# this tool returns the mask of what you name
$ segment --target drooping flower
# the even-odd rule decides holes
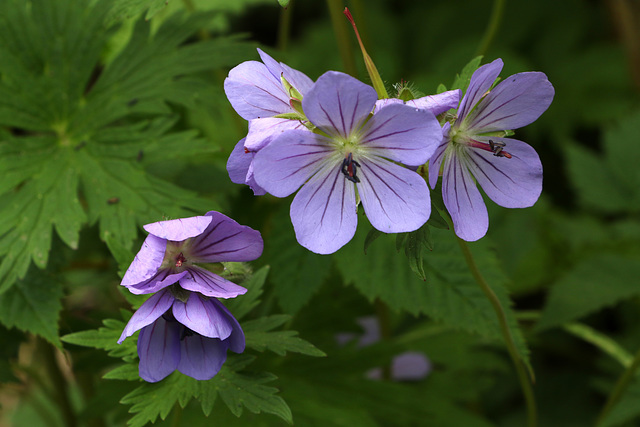
[[[216,263],[225,261],[238,262],[254,260],[262,254],[263,242],[259,232],[241,224],[218,212],[212,211],[202,216],[163,221],[144,225],[145,230],[150,233],[123,278],[121,285],[126,286],[133,294],[146,294],[156,292],[178,281],[183,289],[200,293],[206,297],[231,298],[245,293],[246,289],[196,264],[201,263]]]
[[[198,293],[185,291],[176,284],[160,291],[149,298],[134,314],[126,326],[118,342],[122,343],[129,336],[141,329],[137,344],[139,359],[139,376],[147,382],[158,382],[177,369],[184,374],[199,380],[208,380],[218,373],[225,361],[228,348],[237,353],[243,353],[245,346],[244,334],[236,319],[217,299],[205,297]]]
[[[533,122],[549,107],[554,95],[554,89],[543,72],[526,72],[512,75],[491,89],[503,66],[502,60],[498,59],[479,68],[473,75],[466,93],[461,101],[456,120],[443,126],[445,137],[430,162],[429,169],[429,180],[431,187],[435,188],[442,165],[442,189],[444,203],[452,219],[456,234],[464,240],[475,241],[484,236],[488,229],[488,212],[476,183],[480,184],[487,196],[500,206],[511,208],[522,208],[531,206],[538,200],[542,187],[542,167],[539,157],[534,149],[524,142],[506,137],[510,130],[522,127]]]
[[[357,223],[357,198],[361,200],[367,217],[376,229],[388,233],[413,231],[423,225],[430,216],[430,201],[427,185],[420,175],[402,166],[420,166],[429,159],[442,138],[442,129],[432,113],[405,105],[395,104],[384,107],[372,115],[377,98],[376,90],[343,73],[330,71],[321,76],[301,101],[306,118],[317,128],[315,132],[292,130],[282,134],[257,153],[253,162],[255,178],[258,184],[271,194],[278,197],[286,197],[302,186],[292,202],[290,212],[298,243],[312,251],[323,254],[335,252],[354,236]]]
[[[294,129],[305,129],[304,120],[300,105],[303,96],[311,87],[313,83],[307,76],[283,63],[279,63],[258,48],[259,54],[263,62],[246,61],[232,69],[224,83],[225,93],[233,107],[240,116],[249,121],[249,129],[247,137],[238,142],[228,160],[227,167],[232,182],[249,185],[257,196],[265,194],[264,190],[253,181],[252,161],[254,154],[283,132]]]

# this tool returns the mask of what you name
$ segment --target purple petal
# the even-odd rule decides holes
[[[542,189],[542,165],[536,151],[529,145],[519,140],[500,138],[491,138],[494,142],[499,141],[505,143],[504,151],[509,153],[513,157],[509,158],[494,156],[491,152],[479,149],[469,149],[469,166],[472,173],[487,195],[498,205],[509,208],[522,208],[532,206],[538,199]],[[478,140],[488,143],[488,136]]]
[[[338,158],[332,159],[336,155],[340,157],[331,141],[325,137],[307,131],[293,130],[283,134],[257,153],[254,160],[254,168],[255,178],[258,184],[271,194],[277,197],[286,197],[294,192],[314,174],[330,161],[336,162]]]
[[[392,233],[413,231],[421,227],[429,218],[431,209],[429,191],[426,183],[422,177],[416,173],[384,159],[376,158],[361,159],[361,166],[359,176],[361,181],[357,186],[365,212],[372,225],[377,229],[386,233]]]
[[[407,101],[406,105],[412,106],[421,109],[425,109],[431,112],[436,116],[456,107],[457,109],[461,96],[461,89],[456,89],[433,95],[427,96],[413,100]]]
[[[296,195],[291,205],[290,214],[298,242],[303,246],[316,253],[323,254],[333,253],[350,241],[355,233],[357,224],[357,216],[354,184],[346,179],[340,168],[340,160],[327,165],[308,181]]]
[[[293,87],[297,89],[300,94],[304,96],[310,90],[313,85],[313,81],[307,76],[303,73],[290,67],[283,63],[280,63],[284,71],[285,78]]]
[[[227,357],[226,353],[229,346],[228,342],[217,339],[207,338],[197,334],[185,337],[180,344],[181,355],[180,362],[177,368],[180,372],[197,380],[207,380],[212,378],[219,372]]]
[[[452,219],[456,235],[467,241],[476,241],[485,235],[488,229],[488,214],[482,197],[466,166],[459,157],[459,155],[449,154],[444,161],[442,188],[444,203]]]
[[[279,62],[278,62],[269,55],[262,50],[257,48],[258,53],[262,61],[266,67],[273,78],[280,82],[281,80],[281,76],[284,71]]]
[[[224,298],[232,298],[246,293],[247,289],[236,284],[209,271],[197,266],[189,266],[187,273],[180,281],[181,287],[190,291],[197,292],[209,297]]]
[[[150,279],[156,275],[162,264],[165,255],[167,240],[152,235],[148,235],[143,244],[140,250],[127,270],[121,282],[121,286],[131,286]]]
[[[391,372],[392,370],[392,378],[397,381],[414,381],[419,380],[427,376],[432,369],[432,364],[426,356],[421,352],[405,352],[394,357],[392,363]]]
[[[160,316],[152,325],[147,326],[141,330],[137,344],[139,359],[139,374],[142,379],[149,382],[156,382],[162,380],[176,369],[180,361],[180,334],[183,327],[176,322],[166,320]]]
[[[251,120],[249,123],[249,129],[244,146],[250,151],[255,152],[260,150],[284,132],[295,129],[306,130],[306,127],[298,120],[285,119],[284,118],[264,118]]]
[[[432,189],[435,189],[438,179],[440,175],[440,169],[444,156],[446,149],[451,141],[449,135],[449,133],[451,126],[448,122],[444,124],[442,131],[443,131],[443,140],[437,148],[429,162],[428,173],[429,171],[429,183]]]
[[[280,78],[273,76],[265,65],[256,61],[247,61],[233,68],[224,82],[224,90],[232,106],[240,116],[247,120],[256,119],[262,117],[271,117],[279,114],[291,112],[288,94],[284,91]]]
[[[476,133],[482,133],[508,129],[516,129],[528,125],[537,119],[550,105],[554,96],[554,89],[544,73],[538,72],[526,72],[513,75],[504,80],[493,89],[477,106],[469,115],[467,128],[472,129]]]
[[[237,184],[245,184],[246,179],[249,168],[253,159],[253,153],[246,153],[244,145],[245,137],[237,143],[229,157],[226,167],[231,181]]]
[[[153,295],[141,305],[139,309],[135,312],[127,324],[118,341],[118,345],[122,343],[124,339],[132,335],[138,330],[152,323],[166,312],[170,308],[174,301],[174,298],[169,291],[163,290]]]
[[[225,313],[230,324],[233,330],[230,336],[225,341],[229,343],[229,348],[236,353],[242,353],[245,348],[245,338],[244,333],[239,323],[235,318],[224,305],[219,300],[212,299],[211,302],[221,311]]]
[[[200,234],[208,227],[211,221],[211,218],[207,216],[196,216],[194,217],[183,218],[172,220],[162,221],[148,224],[143,227],[147,232],[163,239],[174,241],[182,241]]]
[[[330,71],[321,75],[302,101],[303,109],[308,119],[319,128],[331,136],[346,138],[355,130],[359,128],[363,122],[373,110],[377,97],[376,91],[371,87],[344,73]]]
[[[232,332],[232,325],[223,311],[222,311],[213,303],[214,299],[203,300],[197,293],[190,293],[189,298],[186,303],[176,299],[173,305],[173,314],[177,321],[198,334],[211,338],[215,338],[226,339]]]
[[[227,261],[242,262],[256,260],[263,252],[263,241],[259,232],[247,226],[240,225],[232,219],[218,212],[211,211],[206,214],[211,220],[209,227],[200,235],[193,239],[189,253],[190,261],[195,262],[204,262],[209,263]]]
[[[158,273],[149,279],[142,282],[127,286],[128,290],[135,295],[153,293],[157,292],[178,281],[187,273],[184,271],[173,274],[171,269],[162,269],[157,272]]]
[[[498,58],[492,62],[478,68],[471,77],[470,83],[458,109],[458,121],[462,121],[492,86],[502,69],[503,65],[502,59]]]
[[[260,196],[266,194],[266,190],[264,190],[261,186],[257,184],[254,174],[254,167],[253,162],[249,165],[249,169],[247,173],[246,184],[250,187],[253,192],[255,196]],[[250,154],[255,157],[255,152]]]
[[[366,153],[387,158],[408,165],[418,166],[426,163],[442,140],[442,129],[434,115],[430,112],[403,105],[387,105],[377,112],[367,123],[362,130],[361,147],[367,149]]]

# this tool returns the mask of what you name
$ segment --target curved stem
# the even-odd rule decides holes
[[[506,0],[494,0],[493,7],[489,23],[485,31],[483,38],[475,56],[481,56],[485,55],[495,36],[499,27],[503,14]]]
[[[616,383],[603,408],[595,424],[597,426],[601,425],[622,396],[635,376],[636,372],[640,366],[640,349],[636,354],[630,366],[625,370]]]
[[[346,73],[354,77],[357,77],[357,70],[355,60],[353,55],[352,48],[347,25],[343,15],[343,0],[327,0],[327,2],[334,31],[337,41],[339,50]]]
[[[517,374],[527,406],[528,422],[528,427],[535,427],[537,424],[537,412],[535,398],[529,377],[526,371],[524,363],[518,355],[513,337],[508,326],[506,315],[499,300],[480,272],[467,243],[460,238],[456,237],[463,253],[467,264],[472,274],[482,290],[489,300],[496,313],[509,355],[515,367]]]

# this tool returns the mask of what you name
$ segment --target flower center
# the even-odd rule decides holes
[[[342,163],[341,170],[344,175],[346,179],[354,183],[359,183],[360,179],[357,176],[357,167],[362,167],[357,161],[353,160],[351,151],[346,156]]]
[[[192,264],[189,260],[190,238],[180,242],[172,241],[167,241],[165,253],[161,268],[163,268],[180,271]]]

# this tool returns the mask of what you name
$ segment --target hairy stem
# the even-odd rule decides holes
[[[476,52],[475,56],[485,55],[490,46],[494,39],[501,22],[504,11],[506,0],[494,0],[493,7],[491,15],[490,20],[484,34],[481,42]]]
[[[522,391],[526,401],[527,411],[528,427],[535,427],[537,424],[537,412],[535,398],[529,376],[526,371],[524,363],[518,355],[513,337],[508,326],[506,315],[499,300],[480,272],[471,252],[469,247],[465,241],[456,237],[465,258],[467,264],[472,274],[493,307],[496,313],[509,355],[515,367]]]
[[[597,420],[595,425],[598,426],[602,424],[624,393],[634,378],[637,370],[640,366],[640,349],[636,354],[631,364],[622,374],[617,381],[602,410]]]
[[[357,78],[357,70],[349,35],[348,27],[343,15],[343,9],[344,5],[342,0],[327,0],[327,3],[329,10],[334,32],[337,40],[339,50],[346,73]]]

